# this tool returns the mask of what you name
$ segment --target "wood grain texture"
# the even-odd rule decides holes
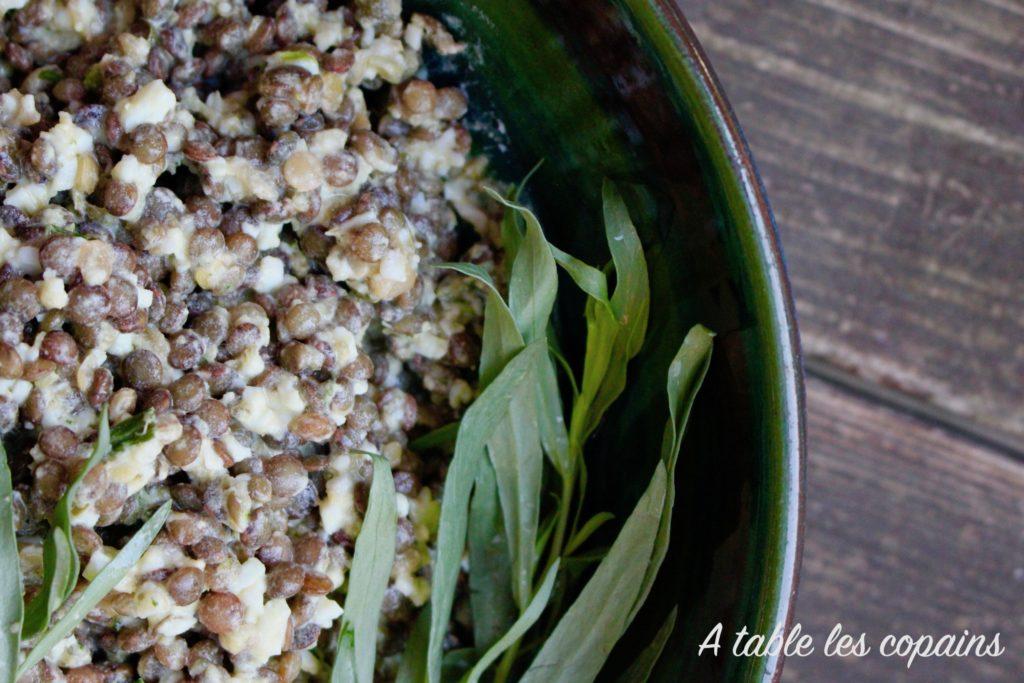
[[[747,134],[777,217],[795,293],[805,352],[875,382],[896,387],[989,428],[1024,438],[1024,63],[1024,4],[1013,0],[679,0],[720,77]]]
[[[1024,668],[1024,464],[968,443],[933,425],[878,406],[821,381],[808,381],[809,447],[805,548],[796,619],[819,645],[817,653],[806,659],[792,658],[786,661],[783,680],[796,682],[929,681],[1018,681]],[[878,657],[877,642],[887,633],[929,634],[961,633],[963,629],[990,635],[999,632],[1007,653],[996,659],[921,659],[908,671],[902,659]],[[845,632],[866,632],[875,652],[862,660],[821,657],[821,646],[836,622],[842,622]]]

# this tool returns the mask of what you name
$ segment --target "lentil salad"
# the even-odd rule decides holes
[[[436,533],[444,460],[421,459],[408,448],[409,433],[452,423],[473,398],[484,297],[478,286],[430,264],[461,259],[493,269],[501,208],[482,194],[487,159],[470,156],[471,136],[459,122],[468,106],[458,87],[434,87],[420,69],[424,48],[449,56],[463,49],[437,20],[416,13],[403,19],[397,0],[362,0],[332,10],[323,2],[167,1],[5,0],[0,106],[0,176],[5,188],[0,214],[0,424],[11,455],[15,517],[26,602],[41,588],[45,523],[92,449],[102,406],[114,425],[151,410],[152,437],[116,450],[85,474],[71,503],[72,541],[81,561],[81,585],[91,581],[123,544],[126,531],[168,500],[174,505],[165,527],[136,565],[88,617],[22,678],[41,681],[287,681],[324,674],[315,649],[342,617],[339,595],[363,518],[372,464],[361,452],[382,453],[393,470],[397,515],[396,556],[383,603],[381,676],[389,676],[412,619],[430,594],[428,564]]]

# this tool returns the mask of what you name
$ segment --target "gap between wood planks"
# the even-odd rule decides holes
[[[844,389],[869,401],[888,407],[933,424],[967,440],[995,451],[1024,465],[1024,440],[1017,436],[989,427],[977,424],[968,418],[897,390],[877,384],[854,375],[821,358],[805,357],[803,361],[805,372],[808,377],[819,379]]]

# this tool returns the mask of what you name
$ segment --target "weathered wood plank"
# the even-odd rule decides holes
[[[810,458],[808,474],[805,549],[796,619],[818,644],[817,652],[807,659],[793,658],[785,662],[785,681],[1017,681],[1024,664],[1024,464],[966,442],[937,427],[878,406],[821,381],[808,382]],[[879,657],[876,646],[885,634],[959,634],[965,629],[990,636],[999,631],[1007,653],[997,659],[920,659],[907,672],[904,659]],[[823,658],[820,649],[835,623],[842,622],[845,632],[866,632],[874,653],[862,659]]]
[[[787,0],[680,0],[721,78],[749,138],[777,216],[795,292],[806,354],[856,372],[866,379],[896,387],[989,427],[1024,437],[1024,190],[1024,5],[1010,0]]]

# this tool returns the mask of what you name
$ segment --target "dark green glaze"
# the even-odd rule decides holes
[[[665,416],[664,381],[666,366],[689,326],[700,321],[717,332],[714,361],[696,407],[680,461],[672,547],[649,604],[613,656],[608,673],[611,677],[656,631],[673,605],[679,604],[679,623],[655,672],[655,680],[777,681],[782,661],[746,658],[697,656],[697,646],[715,623],[724,621],[726,636],[743,626],[763,634],[790,618],[799,560],[803,465],[802,394],[795,324],[771,215],[742,137],[687,25],[672,4],[658,0],[585,1],[423,0],[411,4],[444,19],[471,47],[468,58],[429,64],[434,76],[469,83],[473,123],[498,177],[515,182],[539,159],[545,160],[527,194],[553,242],[595,263],[606,260],[600,217],[600,182],[605,175],[627,184],[630,205],[649,254],[653,299],[648,343],[631,370],[631,384],[621,405],[597,434],[588,457],[590,488],[599,506],[625,514],[641,492],[656,458]],[[559,318],[559,333],[570,356],[581,344],[582,320],[571,306]]]

